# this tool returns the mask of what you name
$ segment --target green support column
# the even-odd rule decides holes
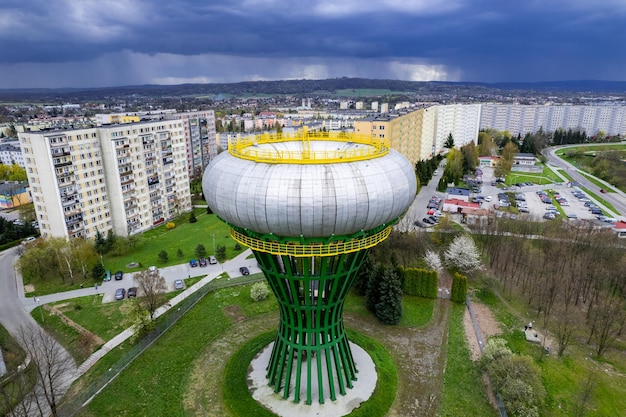
[[[283,398],[289,398],[293,388],[293,401],[299,402],[302,385],[306,386],[306,404],[312,404],[314,389],[317,393],[319,403],[323,404],[327,396],[332,400],[337,399],[337,392],[343,395],[357,378],[357,371],[352,355],[342,318],[344,300],[368,251],[369,250],[330,256],[300,257],[254,252],[278,301],[280,310],[280,322],[267,370],[268,381],[276,393],[282,393]],[[328,393],[323,389],[326,382]],[[312,380],[316,373],[318,380]]]

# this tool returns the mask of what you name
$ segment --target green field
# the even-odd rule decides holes
[[[185,263],[190,259],[196,258],[195,249],[200,243],[204,246],[208,255],[214,254],[214,246],[225,246],[227,260],[232,258],[246,249],[235,250],[235,241],[229,236],[229,226],[218,219],[214,214],[208,215],[204,209],[196,209],[197,223],[188,223],[187,216],[183,216],[178,220],[173,222],[177,225],[174,229],[168,230],[165,225],[160,226],[135,237],[136,241],[134,248],[124,255],[108,254],[104,256],[103,261],[105,268],[113,272],[119,270],[126,272],[134,272],[146,268],[151,265],[162,267]],[[160,262],[158,256],[161,250],[167,252],[169,258],[167,262]],[[136,262],[141,265],[136,268],[127,268],[127,263]],[[183,257],[178,257],[176,252],[180,249],[183,253]]]

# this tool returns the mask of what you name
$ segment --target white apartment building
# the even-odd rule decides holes
[[[141,232],[156,226],[177,215],[191,210],[191,203],[183,122],[176,120],[162,120],[71,130],[55,130],[18,133],[37,217],[42,236],[57,236],[95,238],[97,231],[105,235],[110,229],[117,235],[126,236]]]
[[[188,172],[193,176],[201,178],[207,165],[217,154],[216,130],[215,125],[215,118],[213,110],[206,110],[202,111],[194,111],[190,112],[167,114],[166,119],[174,119],[183,121],[184,133],[187,149]]]
[[[476,143],[478,135],[481,110],[481,104],[453,104],[451,105],[438,105],[429,108],[436,110],[436,121],[434,145],[434,153],[438,153],[444,150],[444,145],[449,135],[452,134],[455,147],[459,148],[472,142]]]
[[[551,133],[558,129],[585,131],[588,136],[593,136],[602,131],[608,135],[626,135],[626,106],[603,106],[553,105],[518,105],[496,104],[482,104],[482,110],[480,118],[480,129],[490,128],[501,131],[507,130],[514,135],[538,132],[540,128],[545,132]]]
[[[5,165],[9,165],[16,164],[24,168],[24,162],[22,153],[19,142],[15,141],[0,143],[0,163]]]

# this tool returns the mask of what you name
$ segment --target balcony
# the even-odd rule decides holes
[[[154,176],[156,177],[149,177],[147,180],[149,186],[151,186],[159,183],[159,180],[158,176]]]
[[[51,154],[53,158],[72,155],[69,148],[54,148],[51,150]]]
[[[79,200],[77,196],[75,194],[70,196],[65,197],[61,197],[61,202],[63,207],[65,207],[69,206],[73,204],[79,204]]]
[[[117,150],[122,150],[127,149],[129,148],[129,144],[125,144],[122,142],[118,142],[120,143],[116,143],[115,148]]]
[[[127,179],[121,182],[121,184],[122,186],[127,185],[133,183],[134,183],[134,179],[132,178],[128,178],[130,179]]]
[[[83,220],[83,218],[82,213],[81,215],[77,215],[68,219],[67,217],[65,222],[68,229],[72,226],[81,223]]]
[[[67,160],[62,159],[58,160],[54,160],[53,164],[55,168],[59,168],[72,165],[72,161],[71,160]]]

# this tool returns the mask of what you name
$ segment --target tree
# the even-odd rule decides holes
[[[35,404],[41,416],[58,416],[58,402],[68,387],[68,383],[76,369],[74,361],[67,351],[50,335],[40,327],[33,324],[20,327],[17,337],[18,342],[26,352],[34,367],[37,376],[34,391],[24,400]]]
[[[189,218],[189,223],[196,223],[197,221],[197,219],[195,215],[194,211],[191,211]]]
[[[456,236],[444,253],[445,262],[447,266],[455,268],[462,272],[469,273],[479,268],[481,264],[480,258],[480,254],[471,236],[465,235]]]
[[[151,272],[147,270],[134,274],[134,279],[138,286],[138,292],[142,294],[141,303],[148,311],[151,321],[154,317],[154,314],[157,308],[166,302],[165,293],[167,289],[167,285],[164,278],[160,274],[159,272]]]
[[[450,149],[454,148],[454,139],[452,133],[449,133],[449,134],[444,144],[444,147],[448,149]]]
[[[441,258],[437,252],[431,250],[427,250],[424,256],[424,259],[429,268],[440,273],[443,269],[443,265],[441,259]]]
[[[164,263],[166,263],[167,262],[169,258],[167,253],[165,250],[161,250],[158,254],[158,258],[159,262]]]
[[[93,278],[95,282],[103,278],[106,272],[105,268],[101,262],[97,262],[93,267],[91,273],[92,278]]]
[[[218,260],[219,261],[221,262],[226,259],[226,247],[223,245],[217,245],[215,251],[216,251],[215,256]]]
[[[401,278],[392,266],[384,269],[379,286],[380,301],[376,304],[375,311],[375,315],[382,323],[392,325],[398,323],[402,317],[403,308],[402,307],[402,294],[403,294]]]
[[[376,264],[373,268],[370,268],[367,278],[367,285],[365,293],[365,305],[367,309],[373,313],[375,313],[376,309],[376,305],[380,302],[380,289],[379,282],[381,278],[384,268],[380,264]]]
[[[177,248],[177,256],[180,260],[181,259],[185,256],[184,255],[183,251],[179,248],[178,250]]]
[[[207,254],[204,245],[200,244],[195,248],[195,254],[197,258],[205,258]]]
[[[373,262],[370,254],[367,254],[361,266],[356,275],[354,283],[353,288],[356,294],[362,296],[366,294],[368,283],[368,279],[370,271],[373,267]]]
[[[270,293],[270,291],[266,283],[261,281],[252,285],[250,292],[251,299],[258,302],[267,299]]]
[[[125,312],[125,319],[124,321],[125,327],[130,327],[134,326],[137,331],[133,334],[133,338],[137,338],[148,333],[154,329],[155,324],[151,317],[150,312],[142,302],[136,298],[135,298],[130,301],[130,306]]]

